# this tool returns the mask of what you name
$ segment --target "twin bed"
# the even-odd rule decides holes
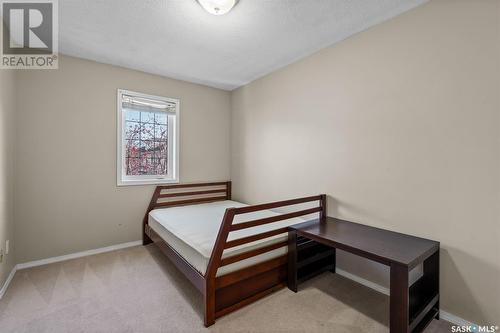
[[[249,205],[231,200],[231,182],[217,182],[213,183],[179,184],[156,187],[143,221],[143,245],[155,243],[162,251],[204,296],[204,325],[209,326],[214,323],[215,319],[257,300],[286,285],[287,269],[287,227],[314,218],[326,218],[326,195],[319,195],[257,205]],[[289,207],[304,204],[308,206],[290,210]]]

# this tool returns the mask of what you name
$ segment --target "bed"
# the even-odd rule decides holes
[[[257,205],[249,205],[231,200],[231,182],[213,182],[207,183],[166,185],[156,187],[143,220],[143,245],[154,243],[194,285],[204,296],[204,324],[208,327],[214,323],[215,319],[261,298],[286,285],[287,269],[287,227],[312,218],[326,218],[326,195],[319,195]],[[308,205],[304,208],[289,209],[295,205]]]

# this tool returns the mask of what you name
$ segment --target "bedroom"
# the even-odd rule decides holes
[[[53,2],[54,22],[57,69],[0,68],[0,176],[0,332],[133,331],[206,331],[204,295],[156,244],[142,245],[149,227],[148,207],[157,186],[220,182],[216,187],[173,189],[174,193],[208,191],[202,198],[218,195],[235,202],[253,205],[314,196],[315,201],[295,207],[276,207],[253,220],[319,207],[317,214],[439,242],[439,318],[428,325],[427,331],[450,332],[455,326],[500,326],[500,171],[500,3],[496,0],[258,1],[240,0],[224,15],[213,15],[197,1],[70,1]],[[389,267],[338,248],[334,268],[302,283],[295,294],[285,286],[216,319],[208,331],[390,331]],[[129,136],[128,123],[167,129],[144,140]],[[167,114],[164,120],[143,121],[134,114]],[[422,264],[410,272],[410,284],[422,275]],[[286,283],[283,271],[288,261],[280,261],[279,283]],[[211,231],[215,243],[222,217]],[[201,257],[208,268],[211,255]],[[181,195],[164,199],[182,200]]]

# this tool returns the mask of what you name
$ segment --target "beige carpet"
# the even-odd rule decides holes
[[[202,297],[154,246],[144,247],[140,246],[127,249],[24,270],[17,272],[5,296],[0,302],[0,332],[107,332],[251,332],[388,332],[388,297],[334,274],[326,273],[301,285],[299,293],[295,294],[287,289],[283,289],[251,305],[218,320],[215,325],[207,329],[202,326]],[[434,321],[426,332],[450,332],[449,322]]]

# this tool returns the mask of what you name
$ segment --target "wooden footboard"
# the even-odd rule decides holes
[[[326,195],[320,195],[238,208],[228,208],[225,213],[205,275],[202,275],[163,240],[148,226],[148,216],[150,211],[156,208],[196,204],[231,199],[231,182],[217,182],[219,183],[183,184],[160,186],[156,188],[143,221],[144,233],[144,245],[154,242],[204,295],[205,306],[204,325],[209,326],[214,323],[215,319],[238,309],[267,295],[280,288],[285,286],[287,275],[287,256],[285,255],[262,262],[249,267],[243,268],[221,276],[216,276],[219,268],[286,246],[287,241],[266,245],[230,256],[223,257],[224,250],[282,234],[287,232],[288,227],[283,227],[241,238],[228,241],[228,237],[231,232],[286,220],[319,212],[319,218],[323,220],[326,216]],[[235,216],[260,211],[301,204],[308,202],[317,202],[317,206],[264,218],[233,224]]]
[[[227,240],[230,233],[236,231],[307,215],[317,213],[322,220],[326,215],[326,195],[320,195],[237,208],[227,208],[205,276],[206,280],[205,307],[205,325],[209,326],[214,323],[216,318],[226,314],[259,299],[284,286],[287,276],[287,256],[283,256],[219,277],[215,277],[219,268],[243,260],[286,246],[287,240],[275,243],[223,258],[223,251],[227,249],[261,240],[287,232],[287,228],[280,228],[229,241]],[[301,204],[309,202],[317,202],[318,206],[315,207],[235,224],[233,223],[235,216],[260,211]]]

